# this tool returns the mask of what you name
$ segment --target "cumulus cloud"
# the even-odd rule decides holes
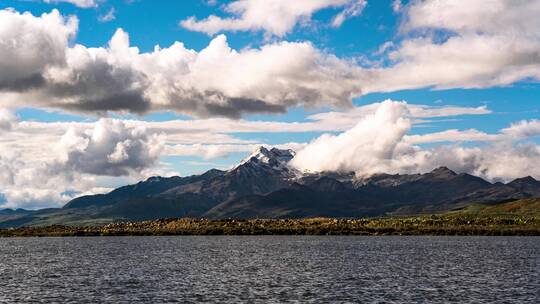
[[[34,160],[21,158],[4,152],[0,156],[0,193],[2,193],[3,201],[0,201],[0,208],[34,208],[57,207],[64,203],[72,197],[64,192],[68,189],[85,188],[91,189],[88,184],[89,178],[78,178],[74,179],[75,175],[68,177],[64,175],[51,175],[44,164]]]
[[[535,165],[540,159],[540,147],[530,143],[515,143],[515,137],[507,136],[520,134],[522,138],[538,134],[537,121],[521,122],[503,130],[498,134],[492,135],[474,130],[457,131],[453,130],[430,134],[407,136],[411,127],[410,112],[404,103],[387,100],[379,105],[375,113],[364,118],[354,128],[337,135],[325,134],[310,143],[298,152],[291,164],[300,169],[310,171],[354,171],[360,177],[368,176],[377,173],[409,173],[428,172],[439,166],[447,166],[459,172],[466,172],[492,180],[508,180],[529,175],[540,179],[540,169]],[[416,144],[439,141],[492,141],[490,145],[477,147],[463,147],[455,144],[438,146],[434,148],[425,148]]]
[[[44,0],[45,3],[59,3],[61,2],[70,3],[78,7],[84,8],[88,8],[97,7],[98,5],[96,0]]]
[[[117,176],[128,175],[134,171],[139,171],[155,165],[163,147],[162,142],[157,134],[149,135],[144,127],[132,128],[127,128],[122,121],[111,119],[101,119],[95,125],[94,130],[77,130],[77,128],[70,128],[62,137],[59,144],[59,160],[51,165],[51,170],[59,170],[63,171],[72,170],[78,172],[99,175]]]
[[[530,137],[540,136],[540,120],[535,119],[528,121],[524,120],[511,124],[511,126],[502,130],[502,133],[507,136],[514,138],[519,139]]]
[[[438,88],[461,87],[465,88],[504,85],[526,78],[540,79],[540,39],[535,27],[520,21],[510,27],[514,30],[498,29],[497,23],[474,22],[471,18],[466,18],[455,24],[452,18],[438,24],[436,20],[414,21],[430,14],[416,12],[431,1],[411,3],[405,11],[408,17],[402,28],[406,33],[420,31],[414,38],[405,39],[388,53],[393,62],[389,67],[361,68],[351,61],[341,59],[318,49],[310,42],[273,42],[257,48],[232,49],[223,35],[216,36],[205,49],[198,51],[187,49],[180,41],[166,48],[157,47],[151,52],[140,52],[137,47],[130,45],[128,34],[119,28],[106,47],[93,48],[68,42],[77,32],[77,18],[64,18],[56,11],[36,17],[28,13],[21,14],[12,10],[0,10],[0,40],[11,42],[0,44],[0,103],[13,106],[31,106],[97,114],[116,112],[144,113],[150,111],[167,110],[198,117],[219,116],[237,118],[250,113],[284,113],[289,107],[302,106],[309,108],[324,106],[351,108],[353,98],[366,93],[432,86]],[[524,9],[535,12],[536,6],[519,3],[506,12],[491,12],[495,19],[509,20]],[[425,9],[442,18],[468,13],[461,10],[452,11],[443,6],[443,11]],[[448,39],[436,43],[436,29],[453,32]],[[353,8],[361,4],[355,0]]]
[[[66,46],[70,38],[76,34],[78,20],[74,17],[65,18],[56,10],[36,17],[28,13],[21,14],[13,10],[7,9],[0,11],[0,90],[19,91],[24,91],[41,86],[45,82],[44,74],[48,67],[65,64]]]
[[[308,42],[282,42],[265,45],[258,49],[245,49],[237,51],[230,48],[225,36],[221,35],[213,39],[208,46],[199,52],[185,48],[182,43],[177,42],[168,48],[156,47],[153,52],[141,53],[138,48],[130,45],[128,34],[121,29],[115,33],[107,47],[90,48],[77,44],[73,46],[68,45],[69,38],[76,33],[77,20],[73,18],[65,19],[56,11],[37,17],[3,9],[1,21],[10,26],[0,29],[0,40],[5,41],[14,41],[14,45],[0,44],[0,92],[1,102],[14,105],[64,109],[72,111],[102,114],[109,111],[141,113],[153,110],[174,110],[180,113],[197,116],[223,116],[237,118],[246,113],[284,113],[289,106],[301,106],[312,107],[324,105],[341,106],[351,106],[352,97],[360,95],[361,88],[358,78],[359,71],[348,62],[321,51]]]
[[[214,15],[212,15],[202,20],[197,20],[194,16],[180,22],[180,25],[190,30],[206,33],[210,35],[225,31],[264,31],[270,34],[282,37],[288,33],[299,23],[309,21],[314,13],[320,10],[328,8],[343,8],[343,10],[334,17],[332,23],[333,27],[338,27],[347,19],[359,15],[367,3],[365,0],[298,0],[294,1],[282,0],[275,0],[271,1],[261,0],[238,0],[230,3],[225,6],[225,11],[237,17],[222,18]]]
[[[540,0],[518,2],[506,0],[473,0],[461,5],[452,0],[428,0],[426,1],[413,1],[406,5],[399,1],[393,1],[392,6],[394,11],[403,14],[403,21],[400,27],[397,41],[386,42],[386,45],[393,45],[391,52],[383,45],[374,55],[379,57],[371,68],[361,69],[354,67],[357,83],[362,85],[358,95],[373,92],[385,92],[426,87],[432,87],[437,89],[458,88],[479,88],[506,85],[525,79],[540,80],[540,24],[537,17],[540,13]],[[227,6],[227,10],[237,15],[236,19],[211,16],[203,20],[198,20],[193,17],[182,22],[184,27],[213,34],[225,30],[264,30],[275,35],[282,36],[292,29],[304,12],[311,12],[330,5],[330,1],[308,1],[310,6],[303,6],[303,2],[283,1],[283,7],[294,7],[293,14],[284,13],[280,2],[270,1],[236,1]],[[339,26],[347,16],[359,15],[365,5],[365,1],[343,1],[332,5],[345,8],[333,18],[333,26]],[[277,12],[275,19],[272,12]]]
[[[148,132],[144,127],[128,127],[120,120],[102,119],[94,123],[47,123],[34,127],[32,122],[22,122],[21,126],[0,136],[0,191],[3,195],[5,202],[0,202],[1,207],[41,208],[61,205],[71,199],[83,193],[92,194],[110,190],[98,184],[101,177],[106,178],[109,188],[112,182],[111,178],[124,180],[119,185],[134,181],[160,171],[161,165],[157,160],[162,153],[164,142],[158,134]]]
[[[540,21],[537,17],[540,13],[540,1],[476,0],[461,4],[451,0],[414,1],[404,9],[404,21],[401,27],[401,32],[405,37],[399,47],[389,53],[389,59],[393,62],[391,66],[371,70],[373,81],[364,87],[364,92],[390,91],[432,86],[439,89],[454,88],[478,88],[505,85],[526,79],[540,80]]]
[[[283,42],[266,45],[258,49],[245,49],[239,52],[230,49],[225,36],[221,35],[212,40],[208,47],[197,53],[185,49],[179,43],[170,47],[177,50],[176,54],[184,53],[188,56],[169,56],[174,54],[171,49],[159,50],[144,58],[147,68],[156,67],[164,68],[150,77],[154,82],[175,81],[167,85],[153,85],[148,93],[156,101],[157,107],[175,108],[179,111],[206,116],[221,116],[238,117],[242,114],[253,112],[285,112],[289,106],[303,106],[312,107],[325,104],[336,106],[350,106],[352,97],[360,93],[360,85],[356,80],[355,70],[350,68],[348,63],[318,50],[310,43],[295,43]],[[175,73],[178,77],[165,77],[170,73]]]
[[[304,170],[317,171],[353,171],[366,170],[366,173],[385,172],[390,167],[395,152],[405,148],[399,145],[401,140],[411,127],[411,120],[402,117],[409,114],[405,103],[399,102],[385,101],[378,108],[375,113],[364,118],[353,128],[339,135],[325,134],[311,142],[308,146],[298,152],[291,164]]]

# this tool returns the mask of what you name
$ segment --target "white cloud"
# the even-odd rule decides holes
[[[431,39],[421,38],[404,41],[399,49],[389,54],[398,63],[390,67],[371,70],[373,77],[373,81],[364,87],[365,92],[376,92],[418,88],[432,86],[439,89],[456,88],[481,88],[505,85],[529,78],[540,80],[540,41],[533,41],[526,39],[477,35],[454,36],[442,44],[434,44]]]
[[[355,171],[358,176],[367,176],[377,173],[409,173],[428,172],[439,166],[447,166],[459,172],[466,172],[492,180],[508,180],[529,175],[540,179],[540,169],[535,165],[540,159],[540,147],[530,143],[515,143],[516,138],[508,135],[522,134],[522,138],[538,134],[536,121],[525,122],[514,125],[498,134],[488,134],[474,130],[457,131],[451,130],[425,135],[407,135],[411,127],[410,113],[404,102],[394,102],[389,100],[380,104],[374,114],[365,117],[353,128],[338,135],[325,134],[314,140],[297,153],[291,164],[300,169],[310,171]],[[414,144],[442,141],[492,141],[490,145],[478,147],[463,147],[456,145],[444,145],[433,148],[423,148]]]
[[[451,129],[439,132],[432,133],[420,135],[409,135],[405,137],[406,141],[413,144],[431,143],[446,142],[477,142],[495,141],[500,139],[500,135],[496,134],[489,134],[474,129],[462,130]]]
[[[56,65],[62,65],[65,61],[66,46],[69,39],[76,34],[78,23],[77,17],[63,18],[58,11],[54,10],[50,13],[35,17],[29,13],[21,14],[10,9],[0,10],[0,90],[25,91],[40,85],[45,81],[43,75],[48,67]]]
[[[336,111],[324,112],[308,116],[308,119],[317,121],[317,125],[332,125],[334,129],[319,129],[319,131],[343,131],[351,128],[356,125],[358,121],[369,115],[374,114],[382,103],[376,102],[345,111],[337,112]],[[424,118],[439,118],[466,115],[484,115],[492,113],[486,106],[474,107],[444,106],[438,107],[423,105],[409,104],[403,101],[403,105],[406,109],[406,113],[407,117],[413,119],[411,123],[424,123]],[[391,100],[387,100],[383,102],[391,102]],[[340,128],[336,128],[339,124]]]
[[[227,144],[193,144],[189,145],[183,144],[177,144],[179,145],[169,146],[165,148],[165,153],[169,155],[188,156],[198,156],[206,160],[211,159],[222,158],[227,156],[232,153],[244,152],[245,153],[250,152],[257,148],[261,144],[239,144],[235,145]]]
[[[399,102],[385,101],[379,105],[374,114],[366,116],[353,128],[339,135],[325,134],[313,141],[303,149],[298,152],[291,164],[301,169],[312,171],[360,171],[367,174],[390,171],[394,153],[401,150],[400,141],[411,127],[411,120],[402,117],[409,114],[405,103]]]
[[[360,1],[354,1],[350,4],[341,12],[334,17],[332,22],[332,26],[335,27],[340,27],[345,21],[346,20],[356,16],[360,15],[367,4],[367,1],[363,0],[358,0]]]
[[[538,37],[540,34],[540,21],[537,17],[540,9],[540,2],[536,0],[528,1],[494,0],[476,0],[468,1],[466,5],[453,0],[430,0],[426,1],[418,1],[409,6],[407,14],[408,19],[404,26],[404,30],[425,29],[433,28],[450,30],[459,33],[498,34],[507,34],[523,36],[533,36]]]
[[[394,43],[391,41],[387,41],[380,45],[376,52],[374,52],[374,56],[375,55],[379,56],[384,54],[389,50],[395,47]]]
[[[121,120],[102,119],[97,122],[92,130],[83,130],[72,127],[63,135],[59,143],[59,160],[51,165],[51,170],[63,172],[69,170],[96,175],[123,176],[155,165],[163,148],[162,141],[157,134],[149,135],[144,127],[132,128],[127,128]]]
[[[401,31],[405,38],[399,47],[389,53],[389,57],[393,62],[392,66],[370,70],[373,81],[364,86],[364,92],[392,91],[432,86],[439,89],[454,88],[480,88],[505,85],[525,79],[540,80],[540,18],[540,1],[474,0],[464,4],[451,0],[429,0],[412,2],[404,11],[405,16]]]
[[[202,20],[197,20],[194,16],[180,22],[181,26],[190,30],[202,32],[212,35],[224,31],[264,31],[270,34],[282,37],[291,31],[296,25],[302,21],[310,20],[312,15],[317,11],[328,8],[342,8],[344,9],[333,18],[332,25],[336,27],[340,26],[346,19],[359,15],[367,3],[365,0],[297,0],[293,1],[285,0],[275,0],[271,1],[261,0],[238,0],[230,3],[225,7],[225,11],[237,17],[222,18],[214,15],[212,15]]]
[[[510,137],[516,139],[520,139],[530,137],[540,136],[540,120],[536,119],[528,121],[524,120],[511,124],[511,126],[502,130],[502,134]]]
[[[109,22],[115,20],[116,18],[115,14],[116,12],[115,8],[113,7],[108,10],[106,14],[103,15],[98,17],[98,20],[101,22]]]
[[[97,1],[95,0],[42,0],[46,3],[59,3],[61,2],[70,3],[78,7],[84,8],[88,8],[97,7],[98,5]]]
[[[233,133],[280,133],[325,132],[343,131],[351,128],[366,116],[374,114],[381,103],[376,103],[358,107],[346,112],[325,112],[308,116],[306,121],[302,122],[260,121],[237,120],[222,118],[159,121],[159,122],[135,120],[121,120],[127,129],[145,128],[148,135],[159,134],[163,136],[163,140],[168,146],[197,144],[204,145],[258,145],[262,142],[246,139],[242,139],[232,136]],[[40,139],[46,142],[56,142],[71,129],[75,129],[83,133],[90,133],[97,127],[95,122],[44,122],[22,121],[17,124],[17,128],[11,132],[5,133],[0,140],[0,147],[19,147],[39,152],[43,145]],[[446,118],[459,115],[485,115],[491,113],[489,109],[482,107],[458,107],[452,106],[436,107],[408,104],[403,102],[412,123],[425,123],[426,119],[438,117]],[[45,154],[55,154],[49,151],[41,151]]]
[[[0,45],[0,102],[17,106],[32,106],[46,108],[58,108],[77,112],[104,113],[108,111],[141,113],[153,110],[174,110],[180,113],[198,116],[224,116],[237,118],[246,113],[281,113],[291,106],[313,107],[327,105],[346,107],[351,105],[352,98],[360,94],[361,86],[358,80],[359,69],[351,67],[351,63],[320,51],[308,42],[282,42],[265,45],[258,49],[245,49],[237,51],[230,48],[224,35],[213,39],[207,47],[199,52],[185,48],[182,43],[177,42],[168,48],[156,47],[151,53],[140,53],[138,48],[130,46],[128,34],[121,30],[117,31],[106,48],[90,48],[80,45],[68,46],[68,39],[76,33],[76,19],[64,20],[57,11],[38,17],[7,10],[2,10],[2,22],[9,26],[10,31],[0,31],[0,40],[16,41],[16,48]],[[22,36],[20,29],[30,33]]]
[[[58,207],[73,197],[65,192],[67,192],[73,189],[86,189],[91,192],[93,178],[87,176],[83,177],[75,173],[71,174],[51,174],[46,165],[38,161],[31,159],[27,159],[4,152],[0,156],[0,183],[1,187],[0,192],[5,199],[5,202],[0,202],[0,208],[31,208]]]
[[[16,115],[11,111],[7,109],[0,108],[0,133],[3,131],[8,131],[12,129],[14,125],[18,122],[18,119]]]
[[[125,112],[142,113],[159,110],[171,110],[184,114],[201,117],[221,116],[237,118],[249,113],[284,113],[289,107],[300,106],[311,108],[326,106],[350,108],[354,98],[366,93],[433,86],[437,88],[462,87],[466,88],[505,85],[525,78],[540,79],[540,42],[534,28],[525,23],[514,28],[515,36],[505,29],[498,31],[494,25],[490,32],[487,24],[442,22],[436,25],[434,21],[418,23],[415,8],[421,4],[414,2],[406,11],[410,16],[402,27],[408,31],[424,30],[426,26],[460,31],[441,43],[436,43],[430,31],[397,44],[387,53],[394,62],[391,66],[365,69],[348,60],[343,60],[318,49],[308,42],[279,42],[266,44],[259,48],[231,49],[225,36],[217,36],[201,51],[187,49],[180,41],[167,48],[156,47],[154,51],[145,53],[130,45],[127,33],[118,29],[107,47],[97,48],[68,44],[69,39],[75,35],[77,28],[77,18],[64,18],[56,11],[38,17],[9,10],[2,10],[0,37],[1,41],[14,41],[15,48],[6,44],[0,45],[0,101],[3,105],[51,108],[96,114],[111,112]],[[520,5],[520,10],[509,10],[508,14],[514,15],[526,8],[535,11],[535,6]],[[440,11],[446,21],[446,15],[466,14],[459,11],[455,13]]]
[[[90,125],[83,123],[47,123],[34,127],[33,123],[23,122],[13,130],[0,136],[0,192],[7,202],[0,203],[0,207],[29,208],[57,207],[82,193],[92,194],[110,190],[98,185],[100,176],[110,176],[118,179],[123,176],[131,177],[129,183],[157,172],[161,172],[158,159],[163,149],[163,143],[159,135],[149,133],[142,127],[134,128],[126,127],[121,120],[102,119]],[[124,183],[128,182],[124,177]]]

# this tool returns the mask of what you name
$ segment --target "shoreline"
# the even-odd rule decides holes
[[[511,215],[484,216],[444,215],[429,215],[425,216],[350,219],[319,218],[295,219],[215,220],[186,218],[176,219],[165,219],[136,222],[118,222],[100,226],[70,226],[56,225],[41,227],[28,227],[0,229],[0,237],[53,237],[118,236],[156,236],[179,235],[361,235],[369,236],[394,235],[433,235],[482,236],[540,236],[540,217]]]

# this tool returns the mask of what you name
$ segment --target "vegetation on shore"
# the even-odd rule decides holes
[[[323,218],[295,219],[217,220],[184,218],[180,219],[166,219],[136,222],[120,222],[103,225],[87,226],[68,226],[56,225],[41,227],[29,227],[6,229],[0,230],[0,237],[63,236],[107,236],[152,235],[535,235],[540,236],[540,199],[527,199],[507,203],[488,206],[487,205],[473,204],[464,209],[444,214],[401,217],[346,219]]]
[[[540,218],[514,215],[494,216],[460,215],[438,215],[392,218],[362,219],[335,219],[327,218],[271,220],[267,219],[251,220],[218,220],[196,219],[168,219],[139,222],[127,222],[108,224],[104,226],[92,226],[84,227],[64,226],[30,227],[0,230],[0,236],[5,237],[36,236],[117,236],[140,235],[540,235]]]

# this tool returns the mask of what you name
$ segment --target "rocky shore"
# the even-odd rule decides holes
[[[167,219],[137,222],[120,222],[99,226],[91,226],[81,227],[56,225],[44,227],[26,227],[0,230],[0,237],[35,237],[58,236],[127,236],[150,235],[540,235],[540,217],[511,215],[497,216],[472,216],[460,214],[455,216],[443,215],[362,219],[336,219],[328,218],[294,219],[222,220],[192,219],[187,218],[179,219]]]

